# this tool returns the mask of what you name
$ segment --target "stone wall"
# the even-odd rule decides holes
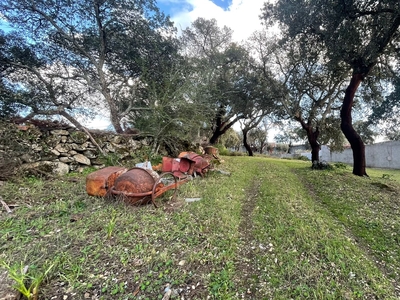
[[[2,157],[3,165],[5,160],[16,162],[23,170],[35,169],[39,169],[58,174],[65,174],[71,171],[76,171],[81,169],[86,166],[103,167],[106,159],[95,144],[90,141],[89,135],[72,127],[63,126],[59,128],[40,127],[32,125],[26,125],[22,126],[11,123],[4,123],[0,128],[0,157]],[[114,158],[119,161],[132,157],[135,152],[147,145],[147,141],[142,139],[139,142],[134,135],[119,135],[108,132],[97,132],[90,132],[94,139],[106,155]]]
[[[366,162],[367,167],[377,168],[400,169],[400,141],[389,141],[391,142],[386,142],[374,144],[365,146]],[[328,162],[341,162],[353,165],[353,156],[352,149],[346,149],[342,152],[331,152],[327,146],[322,152],[321,160],[324,160]]]

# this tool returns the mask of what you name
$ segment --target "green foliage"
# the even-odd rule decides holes
[[[230,151],[227,149],[226,149],[225,145],[221,144],[216,144],[218,145],[214,145],[218,150],[219,155],[230,155]]]
[[[310,159],[308,157],[304,156],[298,156],[300,157],[296,157],[296,159],[304,161],[310,161]]]
[[[230,151],[229,154],[226,155],[233,156],[247,156],[247,153],[243,152],[235,151]]]
[[[268,24],[278,20],[282,25],[283,34],[290,38],[299,36],[304,45],[316,47],[323,45],[327,50],[325,54],[333,68],[337,67],[343,61],[359,72],[366,71],[382,53],[386,47],[388,51],[384,55],[397,55],[396,50],[390,46],[389,42],[393,39],[398,42],[399,37],[393,34],[399,26],[398,20],[399,12],[397,2],[389,0],[381,1],[379,7],[372,3],[354,3],[348,9],[334,2],[306,1],[300,0],[292,2],[290,8],[286,1],[282,0],[265,6],[263,13],[263,18]],[[366,31],[370,35],[365,35]]]
[[[242,141],[238,134],[233,128],[229,128],[226,133],[221,136],[220,140],[220,144],[224,145],[227,148],[235,148],[240,147]]]
[[[0,266],[4,267],[7,271],[9,277],[15,282],[14,288],[24,296],[28,300],[34,300],[38,299],[39,292],[39,288],[42,283],[50,273],[54,266],[56,266],[57,262],[54,262],[48,265],[45,265],[44,270],[40,270],[35,266],[24,266],[23,262],[20,262],[20,264],[9,265],[4,261],[0,261]]]
[[[374,142],[374,138],[377,134],[377,133],[373,131],[368,121],[356,121],[358,122],[354,122],[353,126],[354,128],[360,136],[365,144],[373,144]]]
[[[157,7],[155,1],[147,1],[127,0],[122,3],[112,0],[96,2],[72,1],[52,1],[38,0],[33,7],[16,0],[5,0],[0,3],[0,8],[10,27],[17,28],[4,39],[5,46],[0,48],[0,58],[5,65],[12,65],[8,73],[2,73],[11,82],[16,82],[15,88],[27,95],[19,103],[31,108],[37,114],[51,115],[58,114],[77,124],[70,110],[79,111],[80,115],[88,115],[88,111],[108,107],[112,124],[117,132],[121,131],[120,121],[122,112],[128,112],[142,101],[146,101],[138,92],[143,86],[139,82],[158,84],[162,88],[163,76],[170,67],[174,65],[177,54],[177,44],[174,38],[175,29],[169,19]],[[79,41],[71,42],[71,37],[80,36]],[[103,65],[107,65],[107,76],[104,72]],[[104,80],[105,75],[113,80]],[[125,19],[121,21],[121,14],[125,15]],[[40,27],[36,24],[40,18]],[[113,92],[117,88],[119,92]]]
[[[116,224],[117,218],[117,214],[115,210],[112,210],[111,215],[111,217],[109,221],[106,226],[107,239],[111,239],[113,232],[114,229]]]
[[[347,141],[344,135],[340,129],[340,119],[333,116],[329,116],[323,124],[322,123],[320,128],[321,132],[319,139],[318,139],[322,145],[328,145],[331,151],[343,152],[344,146]]]
[[[129,122],[144,135],[152,138],[153,152],[158,152],[158,149],[168,149],[169,155],[176,152],[187,150],[187,147],[181,148],[185,144],[190,145],[190,141],[194,141],[199,132],[199,127],[201,127],[209,116],[209,108],[198,95],[193,83],[195,79],[189,68],[183,60],[176,61],[175,66],[163,74],[162,83],[156,81],[148,82],[143,96],[147,100],[137,104],[142,110],[136,114],[132,114],[129,118]]]
[[[347,78],[348,94],[343,98],[340,116],[341,120],[341,128],[354,149],[354,175],[366,176],[363,142],[358,137],[352,126],[352,111],[354,106],[363,107],[366,103],[376,105],[382,99],[382,81],[393,76],[392,66],[398,64],[400,58],[396,46],[400,41],[400,36],[397,34],[400,26],[400,11],[398,1],[386,0],[380,1],[378,6],[375,2],[356,1],[346,2],[311,0],[298,0],[292,1],[280,0],[264,6],[262,19],[269,25],[276,24],[280,25],[282,40],[290,45],[295,41],[300,46],[296,48],[295,56],[303,57],[311,53],[320,56],[311,67],[317,66],[327,71],[329,75],[321,78],[333,83],[342,81]],[[334,105],[318,114],[312,114],[308,121],[302,123],[303,128],[318,116],[325,116],[341,106]],[[337,96],[344,88],[337,87],[336,92],[324,94],[324,88],[314,99],[313,103],[318,103],[324,95]],[[313,91],[300,84],[299,94],[309,95]],[[302,115],[297,106],[290,106],[295,111],[295,117],[301,119]],[[360,81],[369,87],[359,89]],[[367,120],[364,114],[360,117]],[[317,80],[317,87],[321,83]],[[361,94],[360,101],[357,94]],[[302,92],[307,89],[311,92]]]
[[[368,123],[374,125],[379,124],[379,126],[383,131],[386,135],[389,140],[400,140],[400,133],[398,129],[400,126],[400,122],[398,116],[400,112],[400,78],[396,75],[392,80],[392,85],[394,86],[394,90],[390,94],[386,96],[383,102],[379,105],[374,106],[373,111],[368,120]]]
[[[210,144],[217,144],[225,131],[233,126],[235,122],[241,119],[252,119],[253,114],[267,111],[274,103],[271,96],[271,86],[274,80],[272,77],[265,81],[255,66],[254,60],[247,49],[237,44],[232,41],[232,30],[226,27],[219,28],[216,19],[207,20],[200,18],[193,22],[192,26],[182,31],[182,39],[184,50],[195,74],[198,94],[198,99],[204,99],[204,105],[210,109],[205,122],[211,132]]]
[[[228,262],[225,268],[219,272],[215,272],[215,271],[210,274],[210,282],[209,286],[210,290],[210,294],[218,298],[226,298],[230,293],[233,296],[232,290],[234,289],[234,284],[231,279],[233,270],[233,264],[232,262]]]
[[[330,164],[324,161],[320,162],[322,161],[313,161],[312,165],[312,169],[317,170],[332,170],[333,168]]]
[[[274,148],[277,152],[282,153],[287,153],[289,149],[289,145],[287,144],[281,143],[277,143]]]
[[[344,163],[340,162],[337,162],[333,164],[334,167],[340,169],[347,169],[348,165]]]
[[[120,161],[120,159],[118,155],[114,153],[108,153],[105,155],[100,154],[99,157],[100,160],[103,161],[104,165],[107,166],[116,166],[121,164]]]
[[[385,179],[389,180],[392,179],[393,175],[389,174],[384,174],[386,173],[382,174],[382,178]]]

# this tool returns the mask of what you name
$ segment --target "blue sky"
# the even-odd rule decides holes
[[[189,1],[179,0],[172,1],[162,0],[158,0],[158,6],[161,10],[170,15],[173,14],[182,9],[183,6],[187,6],[185,7],[190,10],[194,8],[192,4],[189,3]],[[233,0],[211,0],[213,1],[208,1],[213,3],[217,6],[223,8],[221,9],[227,10],[231,4]]]
[[[227,26],[234,30],[234,39],[238,41],[244,40],[250,36],[253,31],[262,29],[259,17],[263,3],[269,0],[157,0],[158,6],[162,11],[170,16],[175,25],[179,29],[184,29],[189,26],[193,21],[199,17],[202,17],[208,19],[215,18],[218,22],[218,26]]]

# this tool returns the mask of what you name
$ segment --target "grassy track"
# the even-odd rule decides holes
[[[171,299],[305,299],[399,299],[400,265],[400,219],[398,215],[400,188],[400,171],[370,170],[370,179],[352,176],[349,168],[313,172],[309,167],[309,163],[249,157],[225,157],[225,162],[219,167],[231,172],[231,176],[214,173],[181,186],[178,201],[168,201],[168,195],[158,201],[161,207],[155,210],[152,206],[128,207],[124,204],[88,197],[84,190],[84,175],[75,175],[58,180],[44,181],[32,178],[16,183],[7,183],[0,187],[0,194],[7,203],[20,205],[11,215],[1,212],[0,217],[0,259],[9,266],[0,268],[0,278],[7,268],[13,270],[21,266],[30,265],[27,275],[36,278],[52,265],[51,270],[39,287],[40,299],[161,299],[169,288],[172,292]],[[183,198],[202,197],[201,201],[186,204]]]

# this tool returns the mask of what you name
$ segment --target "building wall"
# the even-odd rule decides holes
[[[389,142],[384,142],[365,146],[366,162],[367,167],[380,168],[396,169],[400,169],[400,141],[391,141]],[[341,162],[353,165],[353,156],[352,149],[346,149],[342,152],[331,152],[327,146],[323,146],[321,150],[321,160],[329,162]]]

